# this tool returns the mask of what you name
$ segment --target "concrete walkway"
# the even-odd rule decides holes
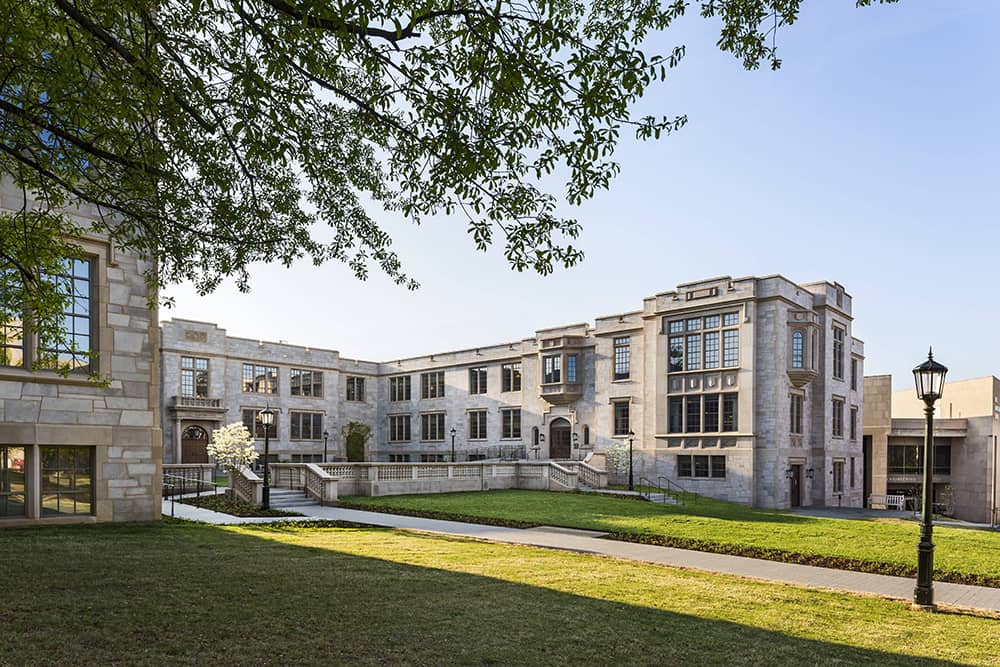
[[[727,555],[602,539],[599,532],[551,527],[517,529],[372,512],[336,507],[299,507],[287,508],[308,516],[288,518],[237,518],[177,503],[176,517],[219,524],[236,524],[311,519],[347,521],[376,526],[427,532],[621,558],[643,562],[746,577],[814,588],[826,589],[905,600],[912,600],[914,579],[864,573],[763,560]],[[938,582],[934,585],[936,602],[943,605],[1000,613],[1000,589]],[[169,517],[169,508],[164,504],[164,515]]]

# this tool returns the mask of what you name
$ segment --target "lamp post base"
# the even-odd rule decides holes
[[[919,611],[928,612],[932,613],[937,611],[937,607],[935,603],[927,604],[920,604],[915,602],[911,604],[911,610],[915,611]]]

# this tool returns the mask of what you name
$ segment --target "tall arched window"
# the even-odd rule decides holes
[[[533,446],[539,446],[539,430],[537,426],[532,428],[532,442]]]
[[[802,331],[795,331],[792,336],[792,355],[791,364],[792,368],[800,369],[804,367],[804,337]]]
[[[585,425],[583,431],[583,444],[586,446],[590,444],[590,431],[589,426]]]

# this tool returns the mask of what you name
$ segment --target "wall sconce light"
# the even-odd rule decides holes
[[[814,468],[809,467],[806,471],[806,476],[809,480],[814,478],[814,472],[815,474]]]
[[[794,476],[794,472],[792,468],[789,468],[785,470],[785,477],[791,480]]]

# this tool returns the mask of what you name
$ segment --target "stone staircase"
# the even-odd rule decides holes
[[[278,488],[272,487],[270,490],[270,507],[274,509],[284,509],[292,507],[318,506],[320,502],[308,496],[302,489],[294,489]]]

